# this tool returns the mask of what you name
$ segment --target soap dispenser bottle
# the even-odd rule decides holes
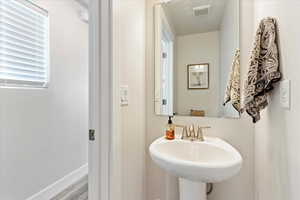
[[[166,127],[166,133],[165,137],[167,140],[171,140],[175,139],[175,126],[172,121],[172,116],[169,116],[168,123]]]

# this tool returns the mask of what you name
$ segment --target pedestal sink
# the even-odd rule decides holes
[[[222,139],[210,137],[205,137],[205,142],[191,141],[178,139],[172,140],[167,140],[162,137],[154,141],[149,148],[151,157],[157,165],[169,173],[179,177],[180,196],[180,200],[206,200],[206,183],[211,183],[220,182],[230,178],[237,174],[240,171],[242,163],[242,158],[239,152],[233,147]]]

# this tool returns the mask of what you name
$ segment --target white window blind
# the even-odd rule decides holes
[[[48,83],[49,77],[49,25],[48,12],[26,0],[0,0],[0,84],[3,86],[15,86],[46,87]]]

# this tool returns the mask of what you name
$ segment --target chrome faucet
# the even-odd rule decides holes
[[[185,140],[196,141],[204,141],[204,139],[203,130],[205,129],[212,128],[208,126],[200,127],[202,126],[198,126],[197,133],[196,133],[194,125],[191,125],[188,130],[187,126],[179,126],[181,125],[177,126],[183,128],[181,139]]]

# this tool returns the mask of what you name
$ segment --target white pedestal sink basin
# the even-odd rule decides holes
[[[155,163],[163,169],[179,178],[180,188],[180,200],[206,200],[206,183],[220,182],[229,178],[235,175],[240,171],[242,163],[242,158],[240,154],[236,149],[226,142],[218,138],[206,137],[204,142],[192,141],[178,139],[172,140],[167,140],[162,137],[154,141],[149,148],[151,157]]]

